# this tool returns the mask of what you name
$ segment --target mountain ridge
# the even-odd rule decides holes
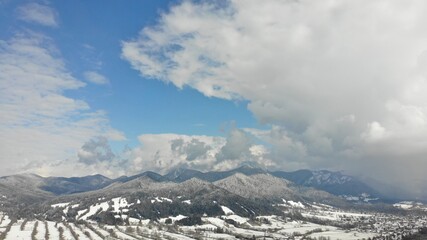
[[[297,185],[322,190],[337,196],[345,196],[355,199],[359,198],[363,201],[362,196],[368,196],[368,199],[381,198],[385,199],[388,197],[381,194],[372,187],[352,176],[342,174],[341,172],[334,172],[326,170],[315,171],[304,169],[291,172],[281,171],[270,171],[255,167],[245,165],[234,169],[226,171],[214,171],[202,172],[197,170],[185,168],[176,168],[163,175],[150,171],[141,172],[141,173],[129,176],[123,176],[113,179],[98,174],[80,177],[49,177],[45,178],[34,174],[20,174],[9,176],[0,177],[0,186],[8,182],[8,178],[15,180],[33,178],[30,185],[47,194],[64,195],[93,191],[102,189],[114,184],[130,182],[141,177],[147,177],[159,182],[165,182],[169,181],[178,183],[186,181],[193,178],[197,178],[212,183],[226,178],[238,173],[248,176],[259,174],[268,174],[291,182]],[[37,186],[33,185],[36,181]]]
[[[204,172],[180,168],[163,175],[149,171],[130,176],[123,176],[115,179],[111,179],[98,174],[89,176],[69,178],[53,177],[46,178],[33,174],[14,175],[0,178],[0,206],[6,206],[9,214],[16,214],[20,216],[33,216],[42,215],[58,221],[65,219],[72,221],[77,221],[82,218],[109,224],[115,224],[122,220],[116,218],[117,213],[124,214],[134,218],[143,218],[155,220],[163,217],[179,215],[194,216],[206,215],[215,217],[227,214],[223,205],[240,216],[251,217],[267,214],[281,214],[286,209],[310,207],[319,203],[340,208],[348,208],[355,207],[368,209],[375,206],[362,200],[356,203],[349,201],[355,197],[350,198],[332,194],[319,188],[324,184],[328,186],[342,185],[346,186],[353,181],[352,177],[340,173],[325,171],[311,171],[305,170],[286,176],[287,172],[270,172],[266,170],[247,166],[237,168],[227,171]],[[395,209],[392,205],[384,206],[380,204],[378,208]],[[314,184],[318,189],[309,185]],[[283,177],[289,177],[292,181]],[[126,208],[125,213],[121,209]]]

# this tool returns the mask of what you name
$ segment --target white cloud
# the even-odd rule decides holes
[[[276,162],[298,163],[298,166],[344,168],[364,174],[379,175],[384,179],[395,181],[394,169],[400,169],[404,163],[408,170],[405,180],[415,178],[427,181],[427,177],[415,169],[426,169],[427,163],[418,160],[427,154],[427,149],[419,147],[427,141],[427,88],[426,73],[427,31],[425,27],[427,6],[426,1],[388,1],[384,0],[348,1],[279,1],[233,0],[222,6],[207,2],[183,2],[161,15],[157,25],[142,29],[137,38],[123,42],[122,57],[130,62],[142,75],[172,83],[178,87],[189,86],[206,95],[230,100],[244,99],[249,101],[248,107],[260,122],[279,126],[280,134],[268,137],[278,149],[271,151],[277,153]],[[381,165],[387,165],[386,172],[379,168],[372,168],[366,159]],[[411,186],[415,181],[406,180],[406,185]],[[390,154],[400,152],[391,161]]]
[[[86,80],[92,83],[100,85],[104,85],[109,84],[109,80],[104,76],[97,72],[93,71],[87,71],[83,73]]]
[[[379,141],[385,137],[386,137],[387,133],[385,128],[379,123],[375,121],[373,122],[368,124],[368,127],[367,132],[362,133],[362,137],[366,139],[368,141]]]
[[[253,144],[251,138],[247,134],[247,133],[242,130],[238,129],[232,129],[228,135],[226,143],[220,150],[216,155],[217,161],[232,160],[238,160],[248,158],[250,153],[250,149]]]
[[[307,147],[304,143],[293,138],[290,135],[286,130],[278,126],[272,126],[271,130],[243,129],[248,133],[255,137],[259,141],[261,141],[269,146],[269,149],[264,148],[263,158],[268,159],[270,163],[270,167],[281,169],[291,170],[295,170],[305,168],[308,166],[306,162],[310,156],[308,155],[307,151]]]
[[[105,112],[92,110],[86,102],[73,98],[64,95],[64,91],[77,89],[85,86],[85,83],[74,78],[66,68],[63,60],[51,39],[39,34],[27,32],[19,34],[13,38],[6,41],[0,39],[0,165],[1,163],[0,175],[9,174],[24,170],[38,169],[41,174],[53,174],[57,171],[61,171],[60,167],[54,168],[52,164],[59,164],[58,161],[65,161],[69,164],[75,163],[78,149],[87,141],[96,136],[103,136],[113,140],[124,140],[122,133],[110,127],[108,119]],[[78,174],[71,171],[67,174]]]
[[[161,173],[165,173],[177,167],[186,167],[203,171],[212,170],[228,170],[240,166],[241,163],[248,162],[263,166],[269,166],[273,164],[270,160],[265,158],[269,150],[260,145],[254,144],[248,142],[248,136],[241,130],[237,129],[233,129],[227,138],[199,135],[160,134],[144,134],[139,136],[140,146],[134,148],[125,153],[122,157],[128,161],[125,165],[129,174],[136,173],[147,170],[153,170]],[[229,149],[233,146],[237,146],[239,149]]]
[[[84,144],[78,152],[77,156],[78,154],[79,161],[90,165],[93,164],[101,162],[110,162],[115,160],[116,156],[111,149],[111,148],[106,137],[101,136],[90,140]]]
[[[57,14],[55,10],[52,8],[48,6],[36,3],[32,2],[34,3],[28,3],[24,5],[19,7],[17,10],[18,18],[24,21],[38,24],[51,27],[55,27],[58,26]]]
[[[180,154],[185,154],[186,156],[185,160],[190,161],[192,161],[197,159],[206,157],[206,156],[211,148],[211,147],[204,142],[201,141],[196,138],[193,138],[190,142],[186,142],[181,138],[177,139],[175,139],[171,141],[171,150],[179,153]]]
[[[222,137],[200,136],[195,136],[172,134],[144,134],[139,136],[140,146],[132,150],[127,157],[130,161],[129,168],[136,172],[143,170],[152,170],[164,173],[176,167],[185,166],[197,169],[211,169],[215,162],[216,161],[215,156],[221,146],[226,142]],[[190,143],[196,141],[210,147],[204,154],[200,154],[188,161],[188,151],[183,151],[183,147],[190,145]]]

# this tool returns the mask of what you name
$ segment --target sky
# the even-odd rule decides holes
[[[79,176],[98,173],[113,177],[149,170],[165,173],[180,166],[201,170],[225,170],[248,164],[272,170],[327,169],[394,184],[410,189],[414,196],[427,196],[427,158],[427,53],[426,2],[421,0],[407,1],[365,0],[360,1],[256,0],[184,1],[149,0],[141,1],[66,1],[0,0],[0,171],[0,176],[30,171],[45,176]]]

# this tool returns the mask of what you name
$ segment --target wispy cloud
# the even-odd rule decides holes
[[[97,72],[93,71],[87,71],[83,73],[86,80],[92,83],[100,85],[104,85],[109,84],[109,80],[104,76]]]
[[[56,11],[52,8],[46,5],[39,4],[32,2],[34,3],[30,3],[20,6],[17,10],[17,14],[18,18],[24,21],[39,24],[50,27],[54,27],[58,26],[58,19]]]
[[[102,58],[102,52],[98,52],[96,48],[92,45],[85,43],[87,44],[82,44],[82,50],[80,53],[82,61],[84,61],[86,66],[88,66],[88,68],[97,70],[101,69],[102,65],[103,65]]]
[[[105,112],[92,110],[88,104],[81,100],[65,96],[64,91],[75,90],[85,86],[85,83],[74,78],[65,66],[63,60],[51,39],[41,34],[26,32],[18,35],[6,41],[0,40],[0,150],[1,154],[0,161],[1,167],[0,175],[17,171],[24,168],[48,165],[54,162],[65,159],[71,162],[77,159],[77,150],[87,141],[96,136],[104,136],[110,139],[123,140],[125,136],[120,132],[110,127],[108,119]],[[41,168],[40,173],[48,170]],[[52,174],[52,172],[44,172],[44,174]]]

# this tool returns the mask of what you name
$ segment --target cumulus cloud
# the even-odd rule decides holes
[[[248,157],[250,153],[250,148],[252,145],[252,139],[242,130],[238,129],[234,129],[230,131],[225,144],[216,155],[216,159],[220,162],[226,160],[230,160],[243,159]]]
[[[104,85],[109,84],[109,80],[104,76],[97,72],[93,71],[87,71],[83,73],[86,80],[92,83],[99,85]]]
[[[265,166],[273,164],[270,160],[265,157],[269,150],[261,145],[255,144],[248,140],[250,137],[243,130],[237,129],[233,129],[227,137],[196,135],[164,134],[144,134],[139,136],[140,145],[128,151],[121,157],[127,161],[126,167],[129,174],[136,173],[147,170],[151,170],[163,173],[167,172],[178,167],[185,167],[204,171],[211,170],[228,170],[232,168],[237,167],[244,162],[252,163],[256,165]],[[238,147],[238,149],[230,149],[233,147]]]
[[[231,0],[219,6],[211,2],[184,1],[162,14],[156,25],[144,28],[135,39],[124,41],[122,47],[122,57],[144,76],[172,83],[180,88],[187,86],[195,89],[207,96],[232,100],[243,99],[249,101],[248,108],[261,123],[272,124],[279,128],[272,128],[267,139],[273,145],[272,156],[278,165],[287,165],[281,162],[300,163],[295,166],[340,168],[367,175],[377,175],[389,181],[397,181],[395,172],[405,166],[404,184],[408,187],[417,188],[424,187],[413,183],[427,181],[426,176],[417,170],[427,168],[427,162],[421,160],[427,153],[427,149],[421,144],[427,142],[427,130],[426,31],[425,27],[427,4],[421,0],[408,2],[379,0],[370,1],[279,1]]]
[[[176,167],[184,166],[196,169],[211,169],[215,162],[215,154],[224,143],[224,139],[221,137],[215,137],[209,136],[169,134],[144,134],[139,136],[140,145],[129,152],[126,158],[129,159],[129,164],[130,168],[137,172],[143,170],[152,170],[164,173]]]
[[[78,156],[79,160],[80,161],[87,164],[92,164],[105,161],[110,162],[114,160],[116,156],[115,155],[112,151],[107,138],[103,137],[98,137],[93,139],[92,139],[84,144],[78,152]]]
[[[178,139],[175,139],[171,141],[171,147],[172,151],[178,152],[178,153],[187,155],[186,156],[186,160],[191,161],[192,161],[198,158],[205,157],[207,153],[211,148],[211,146],[205,145],[207,144],[201,141],[196,138],[193,138],[190,142],[186,142],[181,138]]]
[[[24,21],[38,24],[50,27],[54,27],[58,26],[57,14],[55,10],[49,6],[36,3],[32,2],[19,7],[17,10],[17,15],[19,19]]]
[[[76,151],[87,141],[96,136],[103,136],[113,140],[123,140],[125,135],[111,127],[105,112],[92,110],[88,104],[81,100],[63,95],[64,91],[78,89],[85,86],[84,82],[75,79],[67,69],[61,56],[51,39],[43,35],[31,32],[23,32],[8,40],[0,40],[0,149],[1,155],[0,160],[1,166],[0,175],[8,174],[25,169],[31,170],[37,168],[38,173],[48,175],[61,170],[53,168],[57,161],[67,161],[69,165],[76,162]],[[68,171],[68,175],[76,172]]]

